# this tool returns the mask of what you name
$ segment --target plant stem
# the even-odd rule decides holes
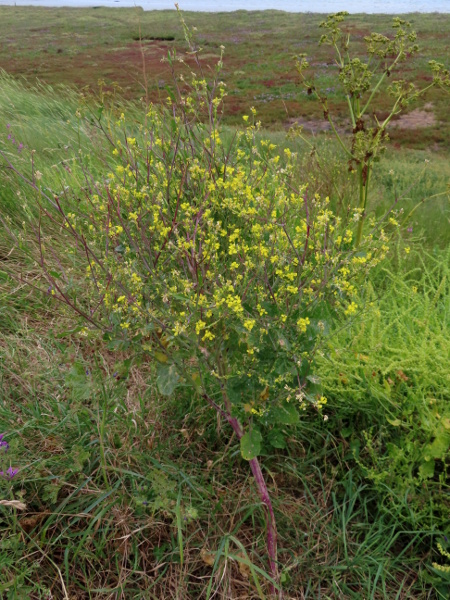
[[[360,203],[359,208],[362,210],[358,224],[356,242],[356,247],[359,247],[362,237],[364,222],[366,214],[366,210],[368,197],[368,193],[370,178],[372,166],[369,160],[368,162],[360,165],[360,173],[359,171],[360,179]],[[364,176],[364,168],[367,170]]]
[[[364,181],[363,168],[363,163],[360,163],[358,168],[359,182],[359,208],[364,211],[365,207],[366,191],[366,185]],[[365,212],[361,212],[359,221],[358,222],[356,241],[356,247],[359,247],[362,237],[363,226],[364,218],[364,213]]]
[[[262,472],[260,464],[257,457],[249,461],[251,470],[255,480],[260,498],[265,509],[267,522],[267,530],[266,545],[269,558],[269,562],[271,575],[275,582],[279,584],[279,577],[277,555],[277,532],[276,521],[270,496],[264,476]],[[228,415],[227,419],[239,440],[243,437],[243,431],[241,425],[237,419]],[[283,598],[282,590],[280,588],[279,595],[279,599]],[[276,590],[272,584],[272,594],[276,595]]]
[[[266,482],[264,478],[258,458],[255,458],[250,461],[250,467],[256,483],[260,497],[265,508],[267,519],[267,547],[269,558],[271,574],[274,580],[278,583],[279,577],[277,559],[277,533],[276,522],[272,504]]]

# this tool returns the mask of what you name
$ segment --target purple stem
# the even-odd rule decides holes
[[[269,493],[261,468],[258,458],[250,459],[250,467],[256,483],[261,500],[265,508],[267,520],[267,547],[269,558],[271,574],[274,580],[278,583],[279,579],[277,559],[277,531],[275,517]]]
[[[277,530],[275,517],[268,489],[257,456],[249,461],[251,470],[255,480],[261,501],[265,508],[267,523],[267,540],[266,544],[268,553],[271,575],[275,582],[279,584],[279,577],[277,555]],[[203,394],[203,398],[223,416],[231,426],[237,437],[240,441],[244,433],[241,425],[238,419],[231,416],[231,405],[223,386],[222,393],[225,409],[222,408],[206,394]],[[283,593],[280,587],[277,599],[282,600]],[[274,597],[276,594],[276,588],[272,584],[271,591]]]
[[[255,458],[249,461],[251,470],[255,480],[260,497],[265,509],[267,521],[267,548],[271,574],[273,579],[278,583],[279,579],[277,556],[277,533],[276,522],[272,504],[266,482],[264,478],[258,458]],[[243,431],[239,421],[235,418],[227,415],[227,419],[240,441],[243,435]],[[276,591],[274,586],[272,586],[272,594],[275,595]],[[282,599],[282,591],[280,590],[278,598]]]

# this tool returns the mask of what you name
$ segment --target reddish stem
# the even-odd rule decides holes
[[[260,498],[265,508],[267,523],[267,546],[271,575],[275,582],[279,583],[279,578],[277,556],[277,533],[276,522],[272,504],[266,482],[263,475],[260,464],[257,457],[249,461],[251,470],[255,480]],[[239,421],[235,418],[227,415],[227,419],[240,441],[243,435],[243,431]],[[276,591],[274,586],[272,586],[272,592],[274,596]],[[282,592],[280,589],[278,598],[282,599]]]
[[[267,523],[267,545],[271,574],[274,580],[278,583],[279,579],[277,559],[277,531],[275,517],[269,493],[261,468],[258,458],[250,459],[250,467],[256,483],[260,497],[265,508]],[[273,587],[273,592],[276,592]]]

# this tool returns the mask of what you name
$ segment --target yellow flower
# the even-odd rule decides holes
[[[245,321],[244,320],[243,326],[249,331],[251,331],[255,325],[256,321],[253,319],[249,319]]]
[[[204,328],[205,330],[206,324],[204,321],[200,320],[196,323],[196,332],[198,336]]]
[[[344,311],[346,315],[351,315],[355,313],[356,313],[358,306],[355,302],[351,302],[348,306],[346,310]]]
[[[297,321],[297,325],[301,333],[305,333],[307,330],[307,328],[310,323],[310,321],[308,317],[304,318],[301,318]]]

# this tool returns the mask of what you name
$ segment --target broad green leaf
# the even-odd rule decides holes
[[[448,450],[450,445],[450,435],[447,430],[442,430],[437,433],[435,438],[431,445],[428,448],[430,455],[434,458],[438,459],[442,459]]]
[[[283,402],[282,404],[277,405],[272,408],[272,416],[275,423],[277,423],[289,425],[293,425],[299,422],[299,416],[297,408],[294,403]]]
[[[285,449],[286,447],[286,442],[284,434],[279,430],[275,429],[270,432],[267,439],[270,445],[275,448],[281,449]]]
[[[254,428],[249,432],[245,433],[242,437],[240,442],[241,454],[244,459],[249,461],[255,458],[260,454],[261,448],[262,436],[259,430]]]
[[[227,383],[227,394],[230,400],[233,404],[237,404],[244,400],[253,398],[257,392],[257,389],[254,381],[247,377],[243,377],[239,378],[234,378],[230,379]]]
[[[435,461],[434,460],[430,460],[426,461],[427,460],[423,461],[419,468],[419,473],[422,478],[430,478],[434,476],[435,465]]]
[[[308,383],[307,389],[308,393],[309,396],[320,395],[322,394],[322,387],[320,378],[316,375],[312,374],[309,374],[306,379],[307,379]]]
[[[48,273],[54,278],[59,279],[61,278],[61,274],[56,271],[49,270]]]
[[[158,389],[161,394],[166,396],[170,396],[176,388],[179,382],[179,376],[176,369],[175,365],[161,364],[157,364],[157,385]]]

